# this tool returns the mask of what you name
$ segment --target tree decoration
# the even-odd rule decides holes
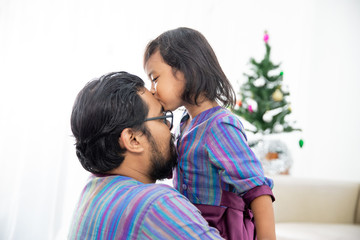
[[[247,81],[241,85],[240,91],[241,99],[241,105],[237,104],[233,110],[233,112],[241,117],[254,126],[254,129],[246,129],[250,132],[257,133],[269,134],[273,133],[297,131],[301,131],[301,129],[292,126],[293,122],[289,123],[285,117],[291,113],[290,104],[288,101],[290,93],[289,93],[288,88],[283,86],[283,80],[284,72],[279,70],[280,64],[274,64],[270,59],[271,48],[269,44],[269,36],[266,31],[264,35],[264,40],[266,51],[264,58],[259,63],[253,58],[250,59],[251,68],[246,75]]]
[[[241,100],[237,100],[235,105],[234,109],[237,110],[242,106],[242,101]]]
[[[283,100],[283,95],[280,89],[276,89],[274,93],[272,95],[273,100],[277,102],[279,102]]]
[[[265,31],[264,37],[264,41],[267,45],[269,38],[269,34],[268,36],[267,31]]]
[[[304,144],[304,142],[302,138],[301,140],[300,138],[299,143],[300,148],[302,148]]]

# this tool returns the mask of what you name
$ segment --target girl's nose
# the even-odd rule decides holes
[[[156,92],[156,84],[152,82],[151,86],[150,91],[154,96]]]

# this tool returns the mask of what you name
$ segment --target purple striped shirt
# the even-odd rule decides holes
[[[197,208],[190,203],[184,196],[174,189],[167,185],[161,184],[144,184],[130,178],[121,176],[98,176],[92,175],[82,192],[74,213],[68,239],[176,239],[222,239],[215,228],[210,227]]]
[[[225,108],[218,106],[205,111],[196,116],[189,124],[184,124],[190,115],[185,114],[181,121],[180,126],[176,131],[176,142],[178,153],[178,163],[177,167],[174,171],[173,185],[193,203],[219,206],[221,201],[222,189],[236,194],[242,196],[255,187],[265,185],[273,188],[273,181],[265,177],[263,171],[261,163],[252,151],[248,145],[243,126],[238,117]]]

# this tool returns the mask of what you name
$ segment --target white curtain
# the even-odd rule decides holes
[[[0,5],[0,185],[0,239],[65,239],[73,208],[88,174],[82,169],[75,156],[69,123],[71,108],[76,95],[86,82],[107,72],[123,70],[136,74],[147,80],[142,68],[142,55],[146,43],[165,30],[185,26],[197,29],[205,35],[214,49],[225,72],[236,88],[242,80],[250,57],[261,58],[264,52],[262,37],[264,29],[269,31],[273,61],[282,63],[286,83],[290,88],[293,116],[304,131],[289,139],[295,163],[292,174],[298,176],[360,180],[359,115],[360,89],[359,78],[360,32],[358,24],[360,20],[360,2],[355,0],[334,1],[265,1],[210,0],[194,1],[164,1],[73,0],[1,0]],[[301,136],[305,141],[304,149],[300,150],[295,143]]]

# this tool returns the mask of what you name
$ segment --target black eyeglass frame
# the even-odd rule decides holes
[[[164,123],[167,125],[168,125],[167,122],[167,118],[171,118],[170,125],[169,129],[171,130],[173,127],[173,112],[171,111],[164,111],[164,115],[162,116],[154,117],[145,119],[144,122],[153,120],[164,119]],[[170,113],[170,115],[167,114]]]

